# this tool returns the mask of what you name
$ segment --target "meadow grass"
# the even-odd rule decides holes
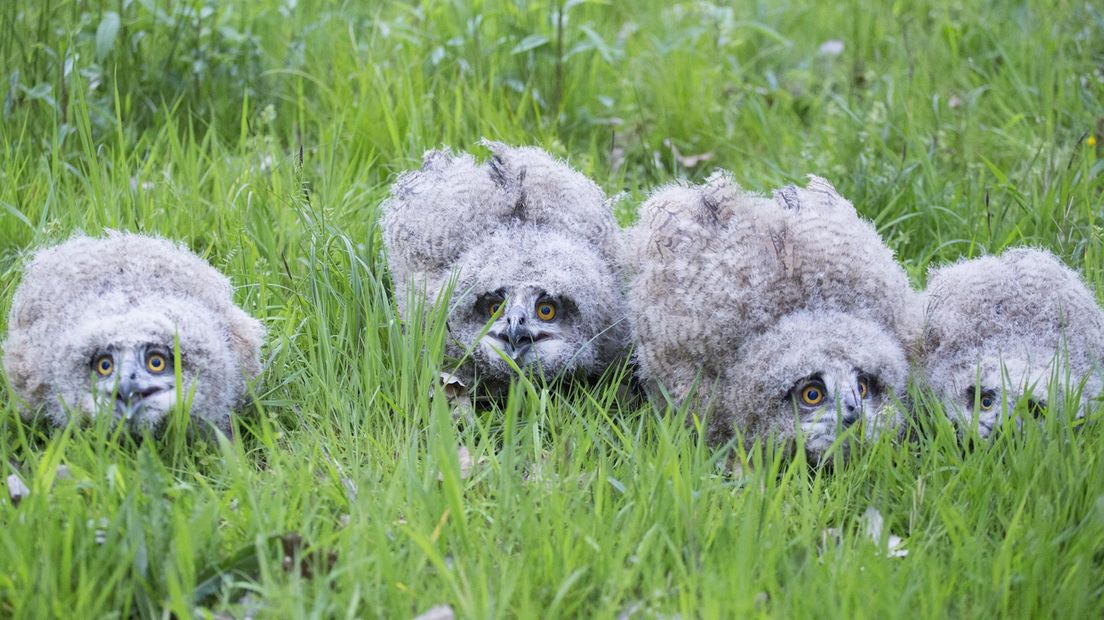
[[[29,252],[73,234],[113,228],[156,233],[181,240],[232,277],[238,301],[269,328],[265,373],[231,440],[192,441],[176,428],[157,440],[123,435],[106,424],[52,430],[21,422],[9,386],[0,382],[0,463],[31,489],[22,502],[0,501],[0,615],[15,617],[311,616],[405,618],[446,603],[464,617],[1012,616],[1101,617],[1104,612],[1104,433],[1094,411],[1085,425],[1058,419],[986,442],[964,443],[920,390],[908,442],[874,441],[845,467],[819,470],[768,446],[754,466],[726,474],[727,452],[709,448],[683,422],[685,412],[620,400],[616,388],[627,367],[595,386],[558,392],[523,379],[504,403],[458,423],[435,390],[445,335],[440,313],[404,328],[397,319],[376,221],[388,184],[431,147],[473,148],[479,137],[539,145],[565,158],[611,193],[626,192],[617,212],[626,225],[650,187],[724,167],[750,189],[768,189],[816,173],[826,177],[874,223],[920,287],[928,265],[1025,243],[1051,248],[1104,291],[1104,247],[1099,219],[1104,200],[1104,11],[1090,2],[745,2],[429,1],[384,3],[307,0],[9,0],[0,5],[0,91],[0,328]],[[868,507],[883,514],[886,527],[877,543],[865,533]],[[907,557],[886,554],[888,535],[902,536]],[[468,450],[475,467],[461,468],[458,447]]]

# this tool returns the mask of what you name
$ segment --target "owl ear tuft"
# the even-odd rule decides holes
[[[734,212],[734,207],[742,190],[729,173],[723,170],[717,170],[708,177],[700,189],[699,211],[695,219],[703,226],[712,227],[720,227],[726,224],[731,218]]]
[[[524,214],[525,200],[524,182],[526,175],[525,167],[515,168],[509,160],[510,147],[502,143],[485,139],[480,141],[481,145],[489,149],[492,154],[491,158],[488,162],[488,173],[491,179],[508,197],[513,206],[514,214],[520,217]]]
[[[440,170],[445,168],[451,164],[456,157],[448,147],[443,149],[435,149],[427,151],[423,154],[422,165],[421,170],[427,172]]]
[[[806,189],[809,191],[824,194],[834,203],[840,201],[847,201],[837,191],[831,183],[826,179],[813,174],[809,174]]]
[[[773,192],[776,202],[786,209],[794,211],[800,211],[801,207],[801,203],[798,194],[798,188],[793,185],[787,185]]]

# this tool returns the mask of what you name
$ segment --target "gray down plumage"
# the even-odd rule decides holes
[[[922,305],[924,314],[922,335],[918,348],[918,360],[926,380],[949,416],[964,422],[972,419],[977,405],[978,432],[987,436],[1029,391],[1038,409],[1030,405],[1024,409],[1041,411],[1051,395],[1065,401],[1067,387],[1081,388],[1077,415],[1083,415],[1085,407],[1102,393],[1101,358],[1104,354],[1104,313],[1079,275],[1046,250],[1021,248],[1005,251],[1002,255],[977,258],[931,269]],[[987,409],[978,402],[985,391],[997,396]]]
[[[496,290],[537,291],[565,305],[557,321],[555,337],[541,342],[539,353],[524,359],[547,375],[597,375],[622,355],[627,340],[623,286],[617,264],[621,249],[620,232],[606,196],[596,184],[542,150],[484,141],[492,156],[486,163],[478,163],[471,155],[432,150],[425,155],[422,168],[399,175],[382,207],[382,229],[400,315],[407,320],[410,300],[436,301],[454,275],[457,279],[449,307],[450,342],[447,353],[456,359],[470,353],[469,362],[458,371],[465,381],[478,375],[486,386],[508,380],[514,374],[497,347],[484,346],[490,317],[480,301]]]
[[[796,381],[821,372],[858,369],[876,375],[886,394],[874,411],[863,411],[871,427],[896,416],[889,395],[904,393],[908,365],[903,343],[910,342],[916,329],[912,291],[905,274],[875,231],[827,181],[811,175],[807,187],[786,186],[767,197],[742,190],[726,173],[717,172],[701,186],[671,185],[655,191],[642,207],[639,222],[628,232],[628,265],[633,274],[629,294],[632,327],[640,376],[650,385],[660,384],[680,403],[698,386],[693,414],[708,405],[708,433],[714,444],[728,440],[737,428],[751,439],[768,433],[790,438],[798,425],[789,392]],[[805,446],[815,452],[823,447],[811,439]]]
[[[65,425],[71,412],[89,416],[111,408],[93,393],[92,357],[96,351],[154,343],[173,352],[174,342],[179,342],[183,399],[191,398],[190,415],[227,430],[231,411],[247,398],[247,384],[260,373],[260,348],[265,333],[262,325],[233,304],[231,283],[205,261],[182,246],[160,238],[111,231],[103,238],[77,236],[61,244],[37,251],[28,265],[13,298],[3,356],[5,371],[28,416],[43,414],[52,424]],[[158,427],[165,412],[146,408],[131,422],[148,427]]]

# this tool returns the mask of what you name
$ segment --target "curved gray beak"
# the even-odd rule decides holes
[[[514,360],[526,353],[534,340],[534,335],[526,323],[526,317],[523,310],[516,309],[507,316],[507,326],[505,332],[505,338],[509,345],[511,350],[507,352]]]
[[[136,363],[132,360],[125,360],[122,366],[122,374],[116,392],[116,408],[128,419],[141,410],[143,400],[163,390],[162,386],[149,383],[143,373],[138,373]]]
[[[862,402],[857,393],[853,390],[848,390],[842,395],[841,404],[841,415],[845,426],[849,426],[855,423],[861,415],[862,407]]]

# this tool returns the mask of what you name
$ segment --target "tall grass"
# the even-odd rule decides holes
[[[1025,243],[1052,248],[1104,291],[1101,214],[1104,128],[1104,10],[1084,2],[631,2],[490,0],[369,3],[312,0],[227,3],[210,0],[13,0],[0,4],[0,308],[6,309],[29,251],[82,232],[116,228],[162,234],[186,242],[234,280],[238,302],[267,324],[266,368],[254,406],[237,420],[234,439],[203,442],[128,437],[105,425],[54,431],[20,422],[10,389],[0,382],[0,462],[31,489],[22,502],[0,501],[0,615],[22,617],[213,615],[407,617],[446,603],[464,617],[1003,616],[1099,617],[1104,609],[1104,440],[1096,414],[1083,426],[1056,419],[983,443],[962,441],[920,392],[911,443],[881,438],[845,467],[825,471],[768,447],[755,467],[726,474],[727,455],[703,445],[678,411],[620,401],[615,380],[562,393],[521,381],[506,403],[457,422],[436,385],[445,336],[440,312],[405,328],[397,318],[376,225],[377,208],[396,172],[418,165],[422,151],[444,144],[467,150],[481,137],[539,145],[567,158],[611,193],[626,191],[618,216],[627,224],[650,187],[724,166],[749,188],[765,189],[815,173],[826,176],[875,223],[920,287],[928,265]],[[885,517],[885,533],[903,537],[907,557],[892,557],[867,535],[863,516],[871,506]]]

